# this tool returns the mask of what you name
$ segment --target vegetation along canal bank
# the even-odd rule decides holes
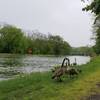
[[[79,66],[78,67],[83,71],[76,77],[72,78],[72,79],[67,76],[66,75],[62,77],[63,81],[64,82],[57,82],[51,79],[52,73],[50,72],[41,72],[43,73],[36,72],[29,75],[24,75],[23,77],[19,77],[19,76],[15,79],[14,79],[3,81],[0,82],[0,100],[91,100],[89,99],[88,99],[90,95],[97,94],[95,93],[99,94],[100,93],[100,89],[99,91],[98,88],[100,80],[100,56],[93,58],[89,63]]]

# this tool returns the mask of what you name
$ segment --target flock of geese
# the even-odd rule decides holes
[[[54,68],[56,69],[52,69],[53,75],[52,74],[52,79],[59,81],[63,81],[61,80],[61,76],[65,75],[64,74],[69,76],[70,78],[74,76],[79,74],[81,71],[80,69],[76,69],[75,67],[72,67],[77,65],[76,60],[75,58],[75,62],[72,64],[74,65],[70,64],[70,62],[69,58],[64,58],[64,59],[61,66],[59,67]]]

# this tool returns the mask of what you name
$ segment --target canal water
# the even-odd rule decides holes
[[[64,58],[67,57],[69,58],[71,63],[74,63],[75,62],[75,58],[78,65],[85,64],[90,61],[90,57],[86,56],[39,56],[29,55],[25,55],[9,54],[0,54],[0,80],[9,78],[20,73],[27,73],[36,72],[49,71],[54,67],[59,65],[59,66],[61,65]]]

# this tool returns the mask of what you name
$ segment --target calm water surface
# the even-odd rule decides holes
[[[78,65],[85,64],[90,61],[90,57],[86,56],[62,56],[58,57],[52,56],[41,56],[27,55],[23,55],[7,54],[0,54],[0,80],[11,77],[12,76],[16,75],[20,73],[24,73],[39,72],[46,71],[50,71],[54,66],[61,65],[64,58],[67,57],[69,58],[71,63],[74,63],[75,61],[75,57]]]

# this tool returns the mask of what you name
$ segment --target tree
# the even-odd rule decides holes
[[[84,9],[83,7],[83,12],[84,10],[87,11],[91,11],[91,13],[93,13],[95,18],[94,21],[94,30],[97,30],[95,31],[96,35],[95,33],[96,37],[95,39],[96,41],[96,45],[95,43],[94,49],[97,54],[100,54],[100,0],[94,0],[90,3],[92,4],[87,5]]]
[[[0,29],[0,49],[1,47],[0,51],[6,53],[23,53],[23,48],[25,48],[25,43],[24,39],[25,39],[23,32],[22,33],[21,29],[19,29],[13,26],[7,25],[9,26],[4,26],[4,27]]]
[[[53,54],[58,55],[63,55],[71,53],[70,52],[71,47],[67,42],[63,40],[63,38],[57,35],[56,36],[50,35],[49,35],[49,37],[48,37],[51,44],[52,49],[53,53]]]

